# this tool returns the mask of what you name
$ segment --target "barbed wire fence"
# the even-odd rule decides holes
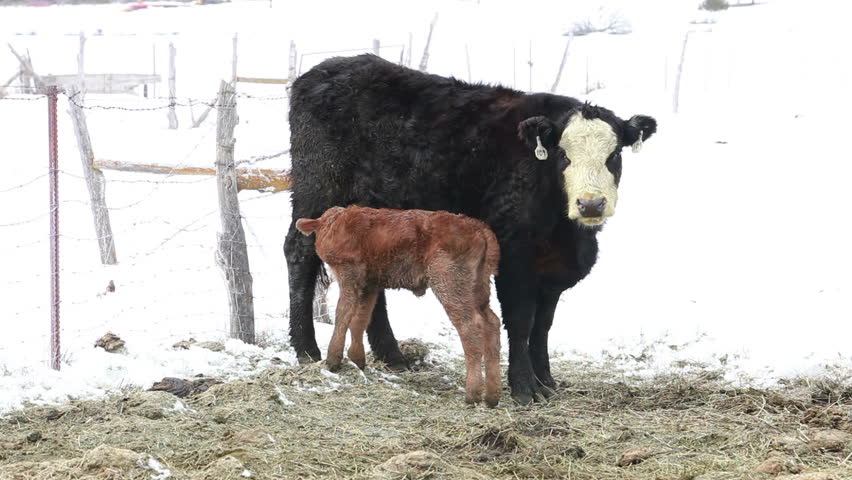
[[[27,151],[26,168],[5,177],[14,181],[0,184],[0,200],[20,206],[0,216],[0,246],[19,257],[0,279],[0,289],[12,293],[5,304],[5,317],[18,324],[38,323],[48,317],[48,310],[61,302],[43,302],[47,280],[62,282],[63,342],[73,345],[94,342],[103,332],[142,326],[167,333],[168,327],[181,323],[187,335],[226,334],[227,307],[223,287],[215,258],[218,208],[215,202],[216,176],[204,170],[214,166],[216,141],[212,123],[192,133],[192,141],[165,142],[153,150],[165,171],[158,173],[109,170],[107,176],[106,208],[113,221],[118,263],[104,266],[97,259],[97,244],[104,239],[93,231],[86,213],[92,202],[86,195],[86,177],[74,161],[74,146],[67,134],[71,122],[59,113],[61,157],[56,167],[45,169],[35,165],[41,155]],[[244,191],[240,196],[241,216],[247,239],[245,243],[253,261],[251,272],[257,287],[251,296],[261,328],[286,331],[286,268],[281,247],[289,222],[289,203],[286,195],[276,195],[281,189],[270,188],[265,191]],[[81,107],[93,121],[92,140],[96,153],[116,131],[103,125],[140,124],[131,117],[148,115],[175,106],[186,109],[201,105],[221,111],[225,106],[197,100],[140,99],[137,106],[127,106],[102,97],[90,97],[83,103],[79,94],[63,92],[58,95],[64,108]],[[272,165],[282,172],[287,168],[288,153],[286,131],[280,131],[276,149],[241,156],[233,163],[248,172]],[[288,95],[256,95],[237,92],[245,125],[264,108],[286,113]],[[44,120],[46,95],[34,91],[0,98],[2,105],[15,105],[16,115]],[[61,242],[62,262],[55,273],[37,267],[52,239]],[[59,177],[63,196],[47,209],[34,199],[42,194],[52,173]],[[25,329],[22,343],[48,345],[48,329]],[[48,218],[55,214],[62,219],[63,230],[47,235]],[[142,129],[133,135],[142,142],[158,142],[146,136],[152,132]],[[49,357],[54,368],[60,365],[58,346]],[[238,142],[236,149],[249,150],[251,142]],[[198,169],[199,175],[185,175],[184,169]],[[99,321],[76,321],[94,315]],[[279,121],[277,127],[285,130],[287,125]],[[51,345],[59,336],[50,336]],[[211,328],[211,320],[220,326]]]
[[[7,269],[0,269],[0,290],[10,293],[0,305],[0,314],[14,324],[20,345],[43,345],[42,357],[56,370],[107,332],[147,332],[135,347],[139,349],[186,337],[232,336],[260,343],[286,332],[288,295],[283,243],[290,222],[289,187],[289,127],[287,123],[290,83],[305,69],[329,56],[370,52],[410,66],[412,61],[411,42],[383,45],[376,39],[371,47],[300,53],[291,41],[285,78],[238,77],[237,35],[232,36],[233,54],[228,84],[239,107],[223,102],[221,93],[199,91],[204,75],[225,69],[209,65],[188,73],[191,96],[175,94],[175,43],[208,49],[209,42],[171,33],[153,38],[79,34],[78,74],[38,76],[28,48],[9,47],[17,60],[18,73],[0,87],[0,131],[26,132],[5,146],[10,169],[0,182],[0,201],[13,206],[0,212],[0,250],[13,253]],[[253,290],[240,292],[229,280],[241,268],[223,268],[223,243],[220,223],[216,216],[224,210],[216,205],[217,173],[221,168],[217,152],[223,148],[215,121],[207,119],[208,114],[237,108],[240,115],[237,142],[229,148],[234,157],[227,168],[237,175],[230,189],[240,191],[237,216],[244,238],[238,241],[248,253]],[[144,74],[85,74],[84,45],[89,41],[96,51],[123,50],[121,69],[137,70],[136,61],[153,45],[153,72]],[[241,295],[251,301],[255,323],[252,335],[228,325],[228,302]],[[51,165],[43,165],[43,142],[37,132],[43,131],[45,103],[52,103],[50,143],[56,146]],[[326,277],[316,284],[315,320],[329,324]],[[70,54],[68,42],[34,37],[27,41],[55,58],[63,48]],[[157,74],[157,53],[168,46],[168,77]],[[113,65],[113,58],[85,56],[85,61]],[[42,196],[51,185],[51,204],[45,205]],[[47,252],[51,258],[51,269],[41,265]],[[47,283],[51,286],[50,302],[45,300]],[[223,38],[209,39],[221,49]],[[0,354],[15,352],[0,344]],[[60,352],[60,341],[70,347]],[[50,317],[50,329],[41,326]],[[101,88],[88,88],[94,80]]]

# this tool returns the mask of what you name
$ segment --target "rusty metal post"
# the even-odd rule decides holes
[[[51,342],[50,365],[55,370],[60,370],[60,334],[59,311],[60,297],[59,290],[60,286],[59,277],[59,253],[58,236],[59,228],[58,175],[58,137],[57,114],[57,105],[58,87],[50,86],[47,91],[48,99],[49,142],[49,185],[50,207],[50,270],[51,292]]]

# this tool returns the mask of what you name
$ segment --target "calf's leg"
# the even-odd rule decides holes
[[[378,295],[377,293],[365,293],[359,300],[356,308],[352,315],[349,325],[349,329],[351,337],[351,343],[348,352],[349,359],[353,361],[362,371],[365,367],[366,361],[363,341],[364,333],[371,319],[371,314],[375,306]]]
[[[481,311],[480,317],[484,320],[482,326],[484,333],[485,392],[485,402],[488,406],[493,407],[497,405],[501,395],[502,387],[500,361],[500,320],[492,310],[486,305]]]
[[[465,399],[466,403],[477,403],[481,401],[482,395],[482,362],[485,339],[482,326],[484,322],[475,306],[475,298],[471,289],[473,282],[472,275],[466,273],[464,267],[456,267],[447,270],[438,276],[431,274],[430,286],[444,308],[450,320],[459,333],[465,357],[466,368]]]
[[[335,320],[335,324],[332,337],[329,344],[326,362],[328,369],[332,371],[338,369],[342,361],[344,348],[345,344],[346,334],[353,319],[356,316],[360,306],[359,302],[360,292],[347,283],[344,277],[338,276],[340,288],[340,295],[336,309]]]

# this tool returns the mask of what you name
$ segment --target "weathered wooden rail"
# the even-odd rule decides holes
[[[287,190],[291,187],[291,180],[289,172],[283,170],[252,168],[236,168],[238,190],[256,190],[270,192],[277,192]],[[107,160],[94,160],[94,166],[99,169],[104,169],[131,172],[176,175],[206,175],[215,176],[217,172],[215,168],[195,167],[176,167],[164,165],[135,163]]]

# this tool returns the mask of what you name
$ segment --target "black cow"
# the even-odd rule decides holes
[[[321,359],[314,335],[312,308],[315,284],[321,263],[315,252],[313,237],[304,237],[294,228],[297,218],[318,218],[328,207],[354,205],[403,209],[446,210],[482,219],[493,229],[501,246],[501,258],[496,286],[509,341],[509,382],[514,399],[523,404],[550,393],[555,384],[550,372],[547,340],[559,295],[587,275],[598,257],[596,235],[606,218],[614,214],[621,171],[621,149],[628,144],[636,148],[656,131],[656,120],[640,114],[624,121],[605,108],[585,104],[574,98],[547,94],[527,94],[499,86],[478,85],[404,68],[372,55],[329,58],[293,82],[290,109],[292,173],[292,222],[285,244],[290,290],[290,338],[301,362]],[[393,368],[406,367],[388,322],[384,293],[380,294],[367,335],[375,355]]]

